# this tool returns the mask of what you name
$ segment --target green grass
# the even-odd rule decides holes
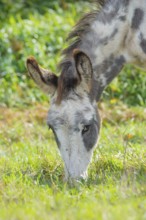
[[[146,219],[146,156],[145,152],[146,138],[145,131],[146,123],[145,108],[134,108],[128,109],[124,106],[105,105],[101,104],[100,108],[103,116],[103,125],[100,140],[98,146],[95,151],[92,163],[90,164],[88,181],[73,189],[63,182],[64,171],[63,170],[63,164],[60,157],[52,134],[47,128],[45,121],[48,108],[48,103],[43,106],[39,105],[24,110],[3,108],[0,109],[0,183],[0,219],[3,220],[43,219],[41,220],[68,219],[112,219],[141,220]]]

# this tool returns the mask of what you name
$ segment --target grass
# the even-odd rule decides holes
[[[0,109],[0,171],[0,219],[4,220],[43,219],[49,219],[53,220],[62,219],[112,219],[141,220],[146,218],[146,156],[145,152],[146,138],[145,131],[146,123],[145,108],[135,107],[128,109],[124,106],[100,104],[103,120],[103,125],[99,144],[94,153],[94,157],[89,169],[89,178],[87,182],[75,188],[71,188],[63,182],[63,164],[59,155],[52,133],[48,130],[45,122],[48,109],[48,104],[44,102],[44,106],[38,104],[37,106],[22,110],[15,108],[11,109],[4,107]]]

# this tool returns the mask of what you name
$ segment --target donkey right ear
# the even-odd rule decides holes
[[[75,62],[77,72],[79,75],[81,79],[81,82],[85,89],[90,92],[92,83],[93,71],[91,62],[88,56],[83,52],[77,49],[76,48],[73,52],[73,54]]]
[[[28,71],[29,74],[35,82],[44,92],[48,94],[53,95],[57,88],[58,81],[58,77],[54,74],[52,73],[48,70],[44,69],[40,67],[34,57],[29,57],[26,62],[26,64]]]

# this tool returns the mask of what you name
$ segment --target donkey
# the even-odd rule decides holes
[[[100,117],[98,111],[97,104],[105,87],[117,76],[125,64],[129,63],[137,65],[144,68],[146,67],[146,0],[98,0],[98,5],[100,4],[100,8],[85,15],[76,25],[68,37],[70,44],[63,52],[63,57],[59,66],[61,74],[58,78],[54,73],[39,66],[36,60],[32,57],[27,58],[27,64],[28,72],[35,82],[45,93],[49,94],[51,98],[50,103],[50,109],[48,115],[47,123],[53,132],[64,163],[66,180],[79,180],[80,178],[87,179],[87,174],[88,166],[92,158],[92,155],[98,140],[100,129]]]

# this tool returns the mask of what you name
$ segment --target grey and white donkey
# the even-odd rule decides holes
[[[45,92],[51,96],[50,107],[47,123],[53,132],[59,149],[64,162],[66,180],[71,179],[87,178],[87,169],[92,157],[93,152],[98,140],[100,128],[100,119],[96,102],[98,102],[104,89],[119,73],[125,64],[130,63],[135,64],[146,69],[146,0],[98,0],[101,6],[100,10],[94,11],[86,15],[79,21],[70,34],[68,38],[71,42],[70,46],[66,48],[63,52],[64,57],[60,65],[61,74],[59,77],[47,70],[41,68],[33,57],[27,58],[27,66],[29,73],[38,86]]]

